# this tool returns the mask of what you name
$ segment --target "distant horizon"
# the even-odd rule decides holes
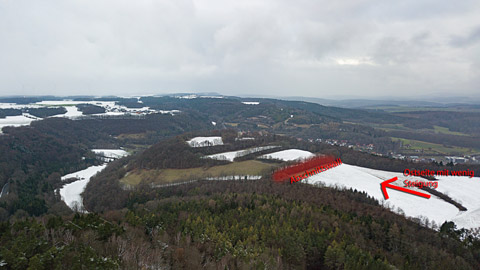
[[[184,91],[180,92],[158,93],[144,94],[122,95],[107,94],[103,95],[88,95],[90,94],[78,95],[74,94],[70,95],[42,94],[36,95],[0,95],[0,98],[23,98],[21,97],[30,98],[40,97],[65,98],[104,98],[108,97],[129,98],[155,96],[159,97],[162,96],[189,95],[193,95],[206,96],[210,95],[215,96],[234,97],[245,98],[265,98],[294,100],[297,99],[313,99],[329,101],[375,101],[379,102],[384,101],[388,102],[397,101],[406,102],[410,101],[421,102],[427,102],[443,104],[453,104],[457,103],[470,104],[474,104],[480,102],[480,95],[471,97],[455,95],[449,96],[425,97],[423,94],[416,97],[388,96],[372,97],[364,97],[356,95],[348,96],[334,96],[326,97],[304,96],[289,96],[267,95],[246,95],[224,94],[217,92],[191,92]]]

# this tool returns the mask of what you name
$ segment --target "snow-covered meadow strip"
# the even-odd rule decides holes
[[[75,178],[79,180],[88,179],[93,176],[98,172],[105,168],[106,164],[102,164],[104,165],[92,166],[91,166],[85,169],[75,172],[71,173],[61,177],[62,182],[63,181],[67,179],[74,178]]]
[[[314,154],[308,151],[301,150],[297,149],[287,149],[289,150],[284,150],[264,155],[263,155],[258,158],[269,159],[277,159],[285,161],[291,161],[308,158],[315,156]]]
[[[262,147],[258,147],[241,150],[228,152],[219,153],[206,156],[206,158],[210,158],[220,160],[227,160],[233,162],[234,158],[239,157],[240,157],[253,153],[265,150],[276,148],[280,147],[278,146],[264,146]]]
[[[11,116],[6,116],[6,118],[0,118],[0,133],[3,133],[1,132],[3,128],[3,127],[10,126],[16,127],[21,126],[28,126],[33,121],[41,119],[30,115],[28,114],[21,114],[23,115]]]
[[[129,154],[125,150],[119,149],[92,149],[91,151],[97,154],[101,155],[105,157],[112,158],[120,158],[125,156]]]
[[[232,175],[228,176],[210,177],[204,178],[207,180],[258,180],[262,178],[262,176],[256,175]]]

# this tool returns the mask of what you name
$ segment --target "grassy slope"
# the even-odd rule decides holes
[[[137,170],[128,174],[120,180],[122,183],[130,185],[137,185],[142,181],[145,183],[168,183],[179,182],[194,179],[199,179],[209,177],[214,177],[228,175],[261,175],[269,172],[276,164],[270,164],[254,160],[246,160],[248,161],[235,162],[225,165],[215,166],[208,168],[173,169],[153,170]]]
[[[403,143],[403,149],[408,150],[419,150],[424,149],[425,152],[431,152],[445,155],[452,154],[463,154],[465,155],[479,152],[475,150],[463,147],[457,147],[455,146],[449,147],[439,144],[431,143],[422,141],[399,138],[393,137],[391,139],[396,141],[401,140]],[[409,149],[405,147],[406,143],[410,145]]]

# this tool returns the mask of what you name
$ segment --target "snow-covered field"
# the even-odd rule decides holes
[[[416,181],[428,181],[422,178],[410,176],[406,177],[401,173],[390,172],[360,167],[346,164],[343,164],[336,167],[310,177],[302,181],[305,183],[313,184],[321,182],[328,186],[341,188],[354,189],[368,193],[369,195],[391,207],[393,211],[398,212],[400,208],[406,216],[413,217],[427,217],[430,221],[434,221],[439,226],[446,221],[454,221],[459,227],[470,228],[480,227],[480,198],[474,194],[480,187],[479,177],[473,178],[452,176],[444,177],[439,177],[439,185],[437,190],[447,194],[453,199],[463,204],[469,210],[463,212],[454,206],[433,195],[428,199],[387,188],[388,193],[390,198],[385,201],[379,183],[397,176],[398,180],[393,183],[398,186],[404,187],[403,180]],[[411,189],[424,193],[426,192],[415,187]]]
[[[60,190],[60,194],[63,201],[73,210],[76,206],[78,210],[83,209],[83,203],[82,199],[81,194],[84,190],[90,179],[92,177],[105,168],[106,164],[101,165],[89,167],[86,169],[63,176],[62,179],[63,180],[74,177],[80,180],[64,185]]]
[[[61,180],[65,180],[70,178],[74,178],[78,179],[77,181],[64,185],[60,190],[61,197],[69,207],[73,209],[76,207],[79,209],[83,209],[83,203],[81,195],[91,178],[104,169],[107,165],[106,163],[105,164],[96,166],[91,166],[83,170],[71,173],[61,177]],[[103,153],[105,156],[113,158],[112,159],[108,159],[105,161],[111,161],[115,158],[119,158],[128,155],[128,152],[121,149],[92,149],[93,152],[98,153]]]
[[[105,108],[105,113],[94,114],[93,116],[101,116],[99,115],[111,116],[128,115],[132,114],[139,115],[137,114],[144,115],[154,113],[169,114],[174,115],[182,112],[178,110],[153,110],[148,107],[138,108],[130,108],[115,104],[115,101],[83,101],[61,100],[48,100],[39,102],[28,104],[0,103],[0,109],[9,109],[42,108],[47,106],[58,107],[63,107],[68,111],[64,114],[58,114],[51,117],[63,117],[73,119],[83,116],[83,113],[75,106],[81,104],[89,104],[99,106]],[[2,128],[5,126],[20,126],[29,125],[34,120],[39,120],[42,118],[30,119],[26,113],[21,116],[8,116],[4,119],[0,119],[0,134]]]
[[[234,158],[239,157],[240,157],[253,153],[269,149],[271,149],[279,147],[280,146],[265,146],[261,147],[256,147],[242,150],[227,152],[219,153],[211,155],[205,157],[220,160],[227,160],[233,162]]]
[[[25,113],[25,114],[20,115],[16,116],[6,116],[6,118],[0,118],[0,134],[4,126],[15,126],[13,127],[30,125],[31,122],[42,118],[38,118]]]
[[[92,149],[91,151],[95,153],[100,154],[105,157],[114,158],[120,158],[129,154],[125,150],[119,149]]]
[[[175,98],[184,99],[188,99],[205,98],[215,98],[220,99],[218,98],[223,98],[223,96],[217,96],[203,95],[189,94],[190,95],[174,96]]]
[[[52,116],[53,117],[64,117],[72,119],[76,118],[83,115],[84,114],[80,111],[78,109],[76,106],[65,106],[64,108],[68,111],[64,114],[60,114]]]
[[[258,105],[261,103],[259,102],[242,102],[243,104],[248,105]]]
[[[211,137],[195,137],[187,141],[188,144],[192,147],[203,147],[208,146],[223,145],[223,142],[221,137],[217,136],[213,136]]]
[[[453,219],[453,220],[459,227],[470,228],[480,227],[480,196],[477,194],[480,189],[480,177],[475,177],[471,178],[466,176],[438,176],[435,178],[439,179],[439,185],[437,190],[447,195],[467,208],[467,211],[462,212]]]
[[[86,169],[71,173],[61,177],[61,180],[65,180],[71,178],[75,178],[81,180],[88,179],[93,176],[99,171],[103,169],[106,165],[104,163],[103,165],[93,166],[91,166],[87,168]]]
[[[289,150],[284,150],[264,155],[263,155],[258,158],[271,159],[277,159],[286,161],[290,161],[308,158],[314,156],[314,154],[308,151],[301,150],[297,149],[287,149]]]

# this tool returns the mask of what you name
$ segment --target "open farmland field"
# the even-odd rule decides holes
[[[214,166],[206,169],[204,168],[176,169],[150,170],[138,170],[128,174],[120,180],[122,183],[130,185],[137,185],[141,182],[158,184],[179,182],[194,179],[200,179],[210,177],[215,177],[235,175],[261,175],[270,172],[272,168],[276,167],[276,165],[253,160],[247,160],[249,161],[235,162],[226,165]]]
[[[449,130],[449,128],[438,126],[435,125],[434,128],[435,133],[445,134],[452,135],[465,136],[469,136],[469,135],[464,133],[452,131]]]
[[[438,154],[445,155],[465,155],[477,153],[479,152],[478,149],[464,148],[466,147],[449,146],[421,141],[392,137],[392,140],[396,141],[400,141],[403,143],[402,150],[406,151],[411,150],[424,150],[424,153]]]
[[[406,127],[402,124],[380,124],[378,125],[374,125],[375,128],[378,129],[385,131],[404,131],[421,132],[425,132],[432,133],[433,132],[437,134],[456,135],[459,136],[468,136],[470,135],[460,132],[452,131],[448,128],[435,125],[433,130],[431,129],[415,129],[407,127]]]

